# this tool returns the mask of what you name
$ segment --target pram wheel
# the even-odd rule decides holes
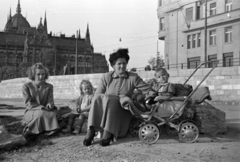
[[[141,141],[147,144],[154,144],[159,138],[160,134],[160,130],[159,130],[158,126],[154,125],[156,124],[150,123],[146,123],[148,124],[144,124],[139,130],[139,137]]]
[[[187,123],[183,123],[180,127],[180,129],[178,133],[178,134],[180,141],[184,142],[189,143],[195,142],[198,138],[199,134],[199,130],[197,126],[194,123],[190,122],[185,122]]]
[[[138,135],[140,124],[143,122],[137,119],[133,119],[130,124],[129,129],[130,132],[132,136],[136,137]]]

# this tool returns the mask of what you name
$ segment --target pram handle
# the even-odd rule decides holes
[[[199,65],[198,66],[189,77],[183,84],[184,86],[186,84],[195,73],[198,69],[202,67],[202,65],[208,64],[213,62],[217,62],[216,63],[205,77],[204,80],[208,77],[208,76],[215,68],[215,66],[216,68],[219,62],[219,60],[212,60],[214,61],[210,61],[202,63]]]
[[[212,62],[216,62],[216,63],[212,68],[207,74],[196,87],[187,97],[178,109],[171,115],[169,119],[172,119],[178,112],[186,103],[187,102],[188,102],[191,97],[196,91],[202,83],[210,74],[217,66],[219,62],[219,60],[213,60],[215,61],[204,62],[206,63],[201,63],[194,71],[190,76],[186,81],[185,80],[184,86],[189,80],[201,66]]]

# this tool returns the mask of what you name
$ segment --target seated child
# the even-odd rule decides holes
[[[80,118],[77,121],[75,129],[72,133],[74,134],[78,134],[80,133],[85,120],[87,119],[89,110],[90,110],[90,106],[93,96],[93,87],[90,81],[86,80],[82,80],[80,84],[80,97],[78,98],[72,102],[70,102],[69,106],[72,110],[71,114],[69,116],[67,128],[62,130],[65,133],[70,133],[72,129],[72,128],[75,118]]]
[[[174,85],[168,82],[169,76],[169,75],[165,68],[157,68],[154,75],[154,79],[150,86],[151,87],[151,91],[148,92],[153,92],[153,93],[148,95],[155,99],[150,102],[157,103],[155,102],[160,101],[164,98],[168,98],[172,97],[175,93],[175,89]]]

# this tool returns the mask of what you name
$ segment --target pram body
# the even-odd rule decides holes
[[[206,99],[211,100],[210,92],[208,87],[199,87],[202,83],[209,75],[214,69],[217,65],[219,61],[217,59],[215,66],[211,68],[207,74],[200,82],[190,93],[188,96],[176,96],[169,98],[163,98],[160,102],[154,103],[149,111],[141,111],[143,110],[138,108],[143,105],[134,106],[130,106],[130,112],[134,115],[134,119],[130,126],[130,132],[134,135],[138,135],[141,141],[147,144],[153,144],[157,142],[160,136],[161,131],[160,126],[166,126],[171,132],[171,129],[177,131],[180,141],[189,143],[194,142],[198,139],[199,133],[199,129],[197,123],[193,119],[195,111],[194,108],[196,107],[193,105],[202,103]],[[200,67],[211,62],[206,62],[199,65],[189,77],[182,85],[183,87],[187,85],[187,83],[190,79]],[[133,100],[134,105],[140,104]]]

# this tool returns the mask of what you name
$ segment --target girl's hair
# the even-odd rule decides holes
[[[168,78],[170,76],[166,69],[161,67],[159,69],[158,67],[155,71],[154,75],[155,77],[156,73],[161,72],[166,74],[167,76],[168,74]]]
[[[43,69],[45,72],[45,80],[49,78],[49,71],[47,67],[46,69],[46,67],[41,64],[43,63],[37,63],[33,65],[27,70],[27,74],[29,79],[34,81],[35,80],[36,70],[37,69]]]
[[[116,62],[119,58],[123,58],[126,59],[127,64],[130,58],[128,54],[128,49],[126,48],[127,49],[123,48],[121,48],[119,49],[115,52],[111,54],[110,53],[109,61],[112,67],[114,66]]]
[[[80,88],[79,86],[80,90],[80,95],[84,95],[82,88],[82,85],[88,85],[90,88],[90,94],[93,94],[93,88],[92,84],[89,80],[83,79],[80,84]]]

